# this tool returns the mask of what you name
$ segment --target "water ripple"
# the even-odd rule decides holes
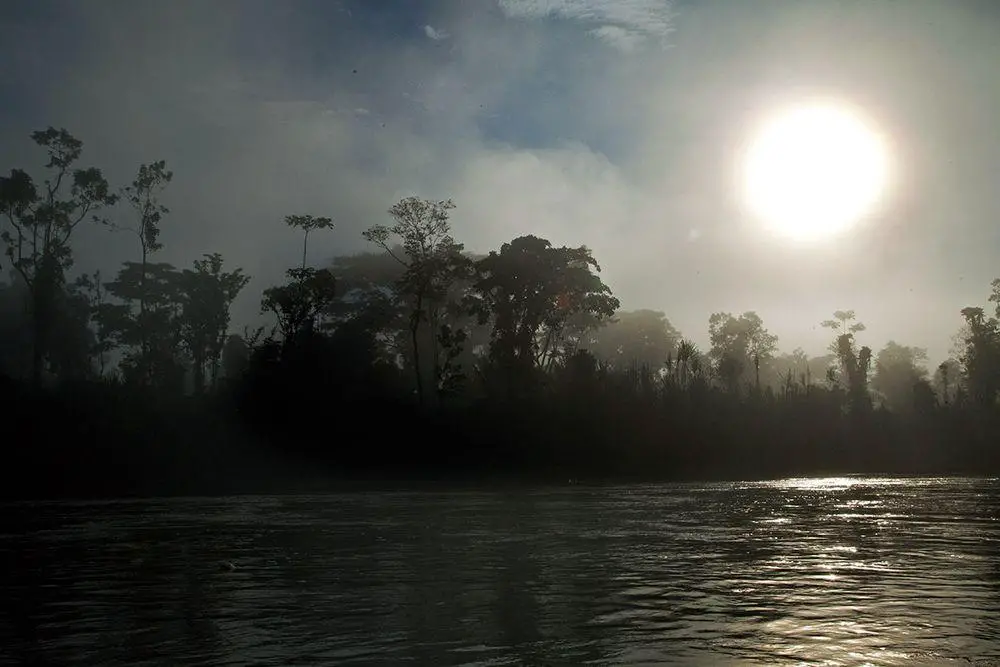
[[[415,664],[454,665],[573,664],[806,664],[823,665],[1000,664],[1000,480],[840,478],[696,485],[552,488],[513,492],[418,492],[7,505],[0,507],[0,598],[8,601],[0,618],[0,664],[156,665]]]

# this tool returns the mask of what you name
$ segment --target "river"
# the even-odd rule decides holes
[[[827,478],[738,483],[460,490],[371,491],[307,496],[265,496],[7,504],[0,507],[0,664],[105,665],[344,665],[821,664],[825,665],[1000,664],[1000,480],[978,479]]]

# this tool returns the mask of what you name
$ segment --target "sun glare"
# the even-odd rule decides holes
[[[856,115],[843,108],[827,105],[813,105],[794,109],[776,117],[764,125],[749,146],[742,160],[742,182],[745,200],[751,212],[778,234],[798,241],[813,241],[825,239],[844,231],[873,210],[882,196],[887,180],[887,155],[882,139]]]

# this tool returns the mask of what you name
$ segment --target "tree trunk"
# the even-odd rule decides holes
[[[302,258],[302,269],[306,268],[307,251],[307,247],[308,235],[309,231],[307,228],[304,233],[303,253]]]
[[[147,324],[145,315],[146,311],[146,281],[147,251],[144,239],[142,245],[141,268],[139,291],[140,296],[139,301],[139,316],[140,354],[142,361],[142,368],[141,375],[146,385],[150,385],[152,381],[152,371],[149,356],[147,329]]]
[[[202,394],[204,390],[204,365],[203,355],[198,354],[193,357],[193,392],[196,396]]]
[[[410,327],[411,341],[413,349],[413,360],[417,394],[418,398],[418,405],[423,406],[424,402],[423,380],[420,359],[418,334],[420,319],[420,315],[422,308],[422,297],[418,296],[415,310],[411,317]]]

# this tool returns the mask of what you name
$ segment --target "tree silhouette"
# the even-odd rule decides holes
[[[219,253],[205,254],[204,259],[194,261],[194,269],[184,271],[180,276],[180,297],[182,302],[180,322],[182,339],[192,359],[193,381],[194,390],[199,393],[204,391],[206,373],[214,386],[218,379],[219,365],[228,332],[231,304],[250,279],[238,268],[231,272],[222,272],[223,260]]]
[[[914,408],[914,392],[919,390],[917,385],[924,386],[927,382],[928,371],[923,364],[927,358],[926,349],[904,346],[890,340],[876,356],[874,374],[871,381],[871,387],[879,396],[886,407],[897,412],[911,412]]]
[[[963,366],[968,387],[973,399],[982,407],[995,405],[1000,387],[1000,323],[997,318],[988,318],[981,307],[967,307],[960,311],[966,322],[967,332],[964,341],[964,347],[960,359]]]
[[[662,367],[677,345],[680,340],[680,335],[661,311],[643,309],[635,311],[618,311],[612,319],[600,322],[598,326],[592,329],[588,338],[580,345],[589,350],[596,358],[609,364],[612,368],[623,370],[633,363],[655,369]]]
[[[767,364],[773,357],[777,349],[777,337],[764,328],[761,318],[754,311],[747,311],[737,318],[729,313],[715,313],[709,317],[709,335],[712,345],[709,355],[716,365],[717,372],[725,385],[733,391],[750,367],[754,369],[755,388],[760,388],[760,368],[762,363]]]
[[[49,159],[46,165],[49,175],[38,189],[32,177],[22,170],[14,169],[9,177],[0,177],[0,210],[6,218],[9,228],[0,232],[6,255],[28,288],[31,318],[32,357],[31,376],[36,385],[40,383],[55,321],[58,295],[65,284],[65,272],[72,264],[71,236],[79,224],[89,216],[98,221],[95,212],[118,201],[98,168],[72,169],[82,153],[82,143],[65,130],[50,127],[46,130],[33,132],[31,136],[35,143],[45,149]]]
[[[166,162],[161,160],[150,164],[141,164],[133,181],[122,189],[122,196],[136,212],[137,219],[134,225],[123,225],[116,223],[109,223],[110,228],[117,231],[127,231],[136,235],[140,244],[140,265],[137,324],[140,343],[140,354],[147,357],[150,353],[148,339],[150,334],[149,329],[152,323],[147,322],[146,294],[147,268],[148,256],[164,247],[159,241],[160,228],[159,224],[169,209],[160,203],[158,196],[172,180],[173,173],[166,169]],[[143,362],[143,367],[150,369],[151,364]]]
[[[840,335],[858,333],[866,329],[865,325],[861,322],[855,322],[856,315],[854,310],[839,310],[834,312],[833,319],[824,320],[820,325],[826,328],[829,328],[835,331]],[[832,351],[836,352],[837,346],[836,341],[831,347]]]
[[[303,245],[302,262],[301,269],[306,268],[308,238],[311,231],[322,229],[332,229],[334,224],[331,218],[325,217],[318,217],[311,215],[287,215],[285,219],[286,224],[291,227],[303,230],[304,236]]]
[[[268,288],[263,292],[262,311],[271,311],[275,316],[285,344],[291,344],[298,337],[308,335],[315,331],[318,320],[327,310],[336,297],[334,276],[329,270],[305,268],[303,269],[289,269],[286,273],[290,281],[284,285]]]
[[[182,341],[180,319],[182,305],[180,274],[170,263],[151,263],[125,262],[114,280],[105,285],[107,292],[117,299],[119,303],[104,303],[97,312],[98,324],[107,331],[109,337],[125,350],[120,366],[124,378],[127,383],[167,390],[181,386],[184,374],[184,361],[180,354]],[[146,309],[141,319],[138,304],[141,297],[146,299]]]
[[[409,326],[414,375],[418,400],[422,405],[426,397],[424,370],[421,365],[420,340],[421,323],[427,322],[430,334],[431,376],[434,380],[435,396],[442,379],[442,360],[439,355],[443,345],[449,359],[454,359],[458,352],[452,349],[464,343],[464,334],[459,334],[450,328],[446,332],[441,330],[441,317],[448,304],[449,289],[456,282],[469,274],[470,263],[462,254],[463,246],[453,239],[450,232],[449,213],[455,206],[451,200],[435,201],[410,196],[395,204],[388,212],[396,222],[392,226],[376,225],[362,233],[365,239],[381,248],[405,268],[395,287],[410,301]],[[402,254],[395,252],[389,242],[394,239],[401,243]]]
[[[492,361],[507,371],[509,381],[519,381],[530,376],[532,368],[544,368],[560,354],[561,335],[568,319],[575,314],[588,313],[599,319],[611,318],[621,304],[596,274],[601,270],[588,248],[553,247],[549,241],[533,236],[523,236],[503,245],[499,252],[493,252],[476,264],[477,279],[473,287],[472,307],[482,322],[492,322],[490,353]]]

